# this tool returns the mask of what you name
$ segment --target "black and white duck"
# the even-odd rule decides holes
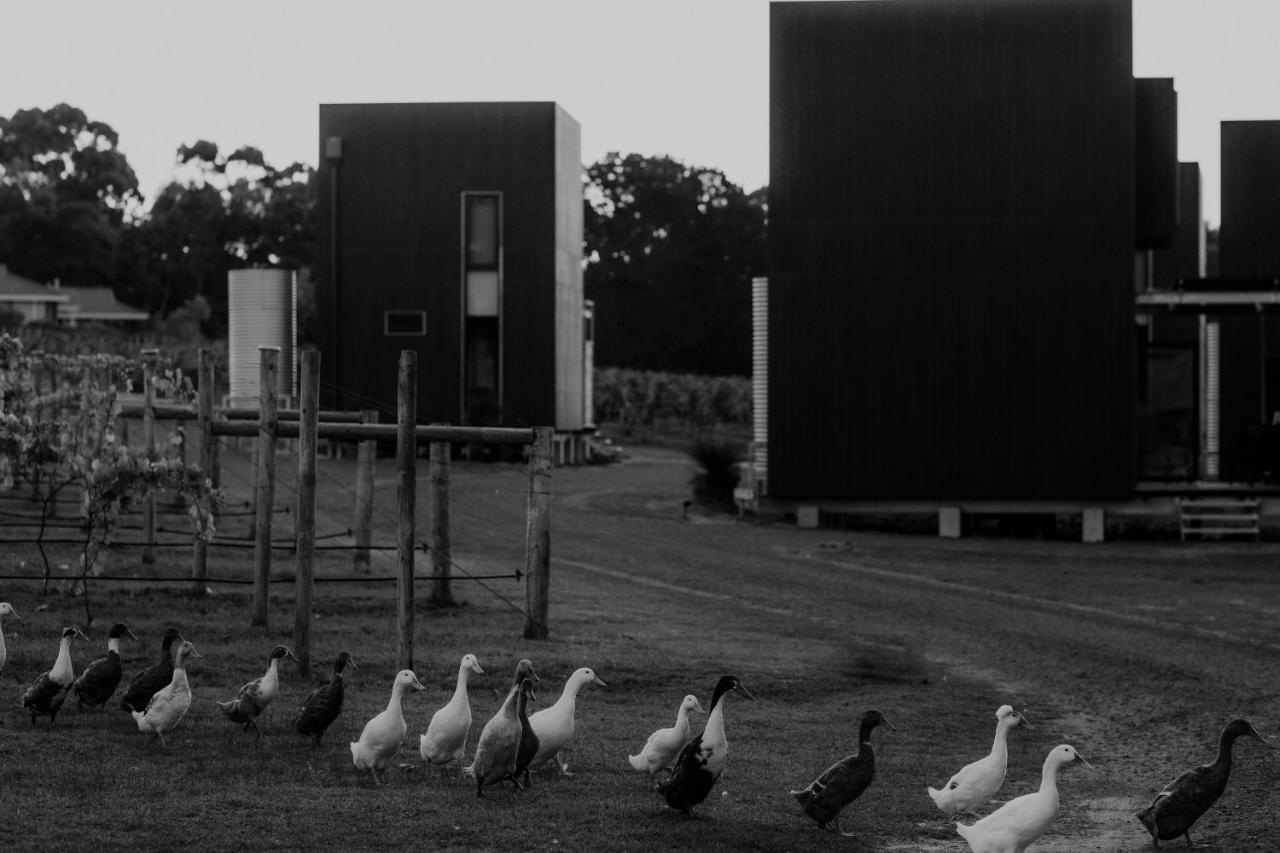
[[[154,694],[170,685],[174,669],[174,643],[183,640],[179,631],[176,627],[169,627],[163,633],[161,643],[161,652],[157,662],[146,667],[133,676],[122,698],[121,707],[127,712],[145,710]]]
[[[294,728],[300,734],[312,737],[315,745],[319,745],[326,730],[339,715],[343,706],[345,690],[344,683],[344,669],[348,666],[358,668],[348,651],[341,651],[334,662],[332,677],[309,694],[305,701],[301,712],[294,722]]]
[[[108,701],[120,683],[123,673],[119,650],[121,640],[126,637],[135,640],[139,640],[125,623],[115,623],[108,633],[107,654],[89,664],[81,674],[73,683],[73,688],[80,706],[101,707]]]
[[[703,732],[686,743],[677,756],[670,777],[656,786],[656,790],[662,794],[668,806],[693,816],[692,808],[704,800],[722,773],[727,761],[727,743],[724,724],[724,696],[732,691],[749,700],[755,699],[736,676],[726,675],[719,679],[713,693],[711,706]]]
[[[169,683],[152,695],[144,711],[132,710],[131,714],[141,732],[154,734],[162,747],[167,747],[165,736],[174,730],[185,716],[192,702],[192,694],[186,669],[187,659],[203,657],[190,642],[182,641],[174,651],[173,670]]]
[[[527,714],[528,699],[534,695],[533,678],[526,677],[521,680],[520,684],[511,688],[502,706],[485,725],[478,740],[472,763],[462,771],[476,783],[477,797],[483,796],[483,789],[486,785],[500,783],[514,775],[522,733],[522,726],[519,718],[522,706]]]
[[[1220,798],[1226,787],[1232,767],[1232,750],[1235,740],[1242,736],[1248,736],[1264,744],[1268,743],[1247,720],[1239,718],[1230,721],[1221,732],[1217,756],[1213,762],[1184,772],[1161,790],[1150,805],[1136,815],[1152,836],[1154,846],[1159,847],[1159,840],[1168,840],[1183,836],[1189,849],[1196,847],[1189,834],[1190,827]]]
[[[245,731],[253,731],[255,735],[255,746],[261,746],[262,733],[256,721],[278,694],[279,688],[278,662],[284,659],[297,661],[296,655],[287,647],[282,645],[276,645],[269,654],[267,669],[263,675],[243,685],[232,700],[220,701],[216,703],[229,720],[242,725]]]
[[[790,792],[801,804],[805,813],[825,829],[832,829],[846,836],[853,835],[840,829],[839,814],[849,804],[859,797],[872,783],[876,770],[876,756],[871,740],[872,730],[881,725],[896,730],[880,711],[872,709],[865,712],[860,721],[858,751],[836,762],[802,790]]]
[[[53,667],[39,676],[36,680],[22,695],[21,704],[30,714],[33,726],[39,716],[48,716],[52,726],[75,679],[70,650],[72,641],[76,639],[88,640],[86,636],[76,626],[67,626],[62,632],[59,645],[59,650]]]
[[[0,623],[0,674],[2,674],[7,660],[7,650],[4,637],[2,620]],[[0,602],[0,617],[8,616],[21,621],[20,617],[8,602]]]

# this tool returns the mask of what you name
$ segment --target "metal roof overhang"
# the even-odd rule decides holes
[[[1135,298],[1136,309],[1139,313],[1152,314],[1164,311],[1183,313],[1253,313],[1274,312],[1280,310],[1280,290],[1238,291],[1197,290],[1193,291],[1146,291],[1137,294]]]

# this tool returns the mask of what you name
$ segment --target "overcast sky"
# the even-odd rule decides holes
[[[768,183],[768,0],[289,0],[224,0],[215,4],[162,0],[63,0],[57,4],[5,4],[0,61],[0,115],[66,102],[113,126],[149,200],[170,177],[176,147],[203,138],[216,142],[227,153],[243,144],[259,147],[272,165],[318,161],[318,103],[338,102],[549,100],[559,101],[582,126],[582,159],[592,163],[609,151],[666,154],[689,164],[719,168],[748,191]],[[1226,119],[1280,118],[1280,0],[1134,0],[1135,75],[1173,77],[1179,94],[1179,158],[1202,163],[1206,219],[1218,221],[1219,121]]]

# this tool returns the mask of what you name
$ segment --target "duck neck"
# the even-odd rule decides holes
[[[519,685],[516,685],[511,688],[500,710],[502,715],[512,718],[516,718],[518,697],[521,691]]]
[[[1058,794],[1057,785],[1057,777],[1061,764],[1054,755],[1050,755],[1046,760],[1042,768],[1041,786],[1039,790],[1040,796],[1051,796],[1056,811]]]
[[[73,678],[73,669],[71,660],[70,649],[72,638],[68,637],[63,637],[60,642],[59,652],[50,674],[52,678],[60,683],[70,682]]]
[[[171,679],[171,685],[182,688],[188,688],[188,679],[185,667],[186,664],[185,655],[180,653],[176,656],[173,673]]]
[[[686,732],[689,730],[689,708],[682,703],[678,710],[675,726],[676,730]]]
[[[392,691],[387,708],[388,712],[395,714],[401,714],[401,701],[404,690],[404,684],[397,681],[393,686]]]
[[[527,721],[527,709],[528,693],[524,690],[519,690],[516,703],[516,712],[517,718],[523,721]]]
[[[702,737],[703,742],[725,742],[725,735],[723,709],[723,694],[714,697],[712,707],[709,713]]]
[[[998,723],[995,732],[991,754],[1003,760],[1007,760],[1007,741],[1008,731],[1012,726],[1003,720]]]
[[[109,637],[107,645],[108,654],[113,654],[117,656],[119,655],[119,649],[120,641],[118,637]]]
[[[466,698],[468,688],[469,680],[471,672],[470,668],[465,665],[460,666],[454,693],[453,698],[460,701]]]
[[[264,695],[272,695],[278,690],[278,659],[272,658],[266,671],[260,682],[262,690]]]
[[[1225,729],[1221,736],[1217,755],[1214,762],[1215,768],[1231,770],[1232,762],[1232,747],[1237,735]]]
[[[553,706],[557,708],[568,708],[572,709],[576,703],[576,697],[580,689],[582,682],[575,679],[571,678],[566,684],[562,693]]]
[[[872,753],[871,734],[876,724],[870,721],[863,721],[860,726],[859,735],[859,754]]]

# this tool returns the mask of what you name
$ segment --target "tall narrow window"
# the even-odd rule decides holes
[[[501,196],[496,193],[469,193],[463,193],[463,278],[464,300],[463,335],[463,412],[466,423],[477,425],[501,424],[501,251],[502,247]]]

